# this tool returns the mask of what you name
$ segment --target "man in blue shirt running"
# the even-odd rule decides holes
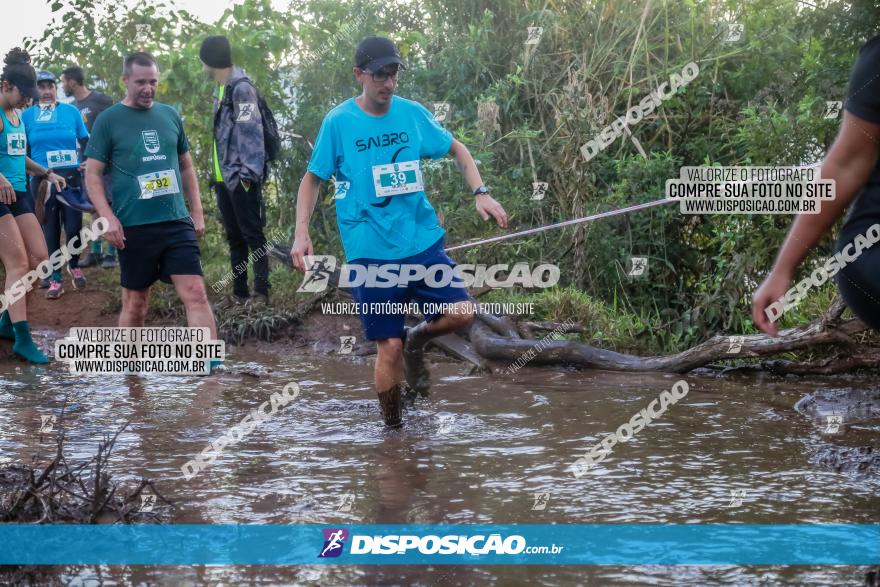
[[[467,148],[436,122],[428,110],[418,103],[394,95],[402,63],[398,48],[386,37],[367,37],[357,45],[353,74],[364,91],[334,108],[322,122],[308,169],[299,186],[294,243],[291,252],[296,269],[306,270],[306,257],[314,254],[309,234],[309,220],[318,196],[320,182],[335,177],[337,220],[349,267],[394,264],[426,269],[423,279],[412,279],[398,267],[395,282],[406,281],[406,287],[382,287],[369,281],[352,289],[367,338],[376,341],[378,349],[374,378],[385,425],[393,428],[401,425],[401,398],[403,374],[413,391],[426,395],[430,382],[423,355],[424,344],[431,338],[466,327],[473,318],[473,306],[443,246],[445,232],[425,194],[420,159],[453,155],[473,193],[478,213],[486,220],[491,216],[502,227],[507,227],[507,215],[501,205],[491,197]],[[406,332],[404,326],[405,312],[388,306],[414,302],[419,302],[427,320]],[[432,313],[427,305],[444,305],[444,313]],[[451,280],[428,279],[428,275],[453,275]]]

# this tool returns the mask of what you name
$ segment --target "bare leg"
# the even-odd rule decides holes
[[[23,240],[27,254],[29,269],[35,269],[41,263],[48,259],[47,245],[41,227],[34,214],[24,214],[15,218]]]
[[[45,240],[42,228],[34,214],[25,214],[15,217],[15,219],[21,233],[27,256],[28,266],[30,270],[36,269],[39,264],[48,259],[47,244]],[[30,288],[26,295],[31,301],[37,293],[35,289]]]
[[[467,327],[473,320],[475,309],[473,304],[470,300],[458,302],[452,306],[453,311],[449,314],[442,315],[441,317],[431,322],[427,323],[426,332],[430,335],[429,338],[456,331]]]
[[[402,392],[403,366],[403,344],[401,339],[396,338],[377,340],[377,347],[378,351],[374,373],[375,383],[380,405],[386,425],[390,427],[400,426],[401,422],[402,400],[401,396]]]
[[[4,288],[7,292],[12,285],[23,278],[28,271],[28,258],[20,230],[18,225],[11,214],[0,217],[0,260],[3,264],[6,275]],[[27,319],[26,304],[26,299],[23,297],[8,307],[9,314],[12,324]]]
[[[172,275],[171,277],[178,295],[185,307],[188,327],[209,327],[212,338],[216,340],[217,336],[216,324],[211,306],[209,304],[203,277],[198,275]]]
[[[391,338],[377,341],[378,352],[374,372],[375,380],[375,384],[377,391],[386,390],[403,381],[403,365],[402,358],[403,344],[401,339],[397,338]]]
[[[118,325],[121,327],[144,327],[147,312],[150,292],[150,287],[142,290],[137,290],[122,288],[122,309],[120,313]]]
[[[29,272],[28,257],[24,236],[18,224],[12,215],[4,215],[0,220],[0,254],[6,273],[6,291],[17,283],[21,286],[26,275],[35,276]],[[33,341],[27,319],[26,302],[26,294],[9,307],[8,315],[0,316],[0,322],[4,322],[3,337],[14,339],[12,350],[15,354],[35,364],[48,364],[48,359]],[[34,282],[26,282],[25,286],[32,286]],[[42,250],[45,251],[45,243]]]

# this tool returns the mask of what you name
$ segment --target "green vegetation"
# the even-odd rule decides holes
[[[201,23],[169,3],[153,3],[127,11],[112,0],[57,0],[52,6],[59,18],[31,47],[38,49],[39,65],[56,70],[77,62],[119,99],[121,57],[132,50],[149,50],[159,58],[162,75],[159,99],[182,109],[202,179],[209,226],[203,249],[208,284],[229,271],[221,224],[208,188],[212,85],[201,71],[197,48],[206,34],[223,33],[231,37],[236,61],[249,72],[277,114],[286,136],[286,154],[273,170],[268,202],[269,232],[277,228],[291,235],[297,187],[324,112],[357,91],[350,71],[354,44],[366,34],[386,34],[398,41],[409,67],[402,77],[398,93],[425,103],[450,102],[449,128],[479,159],[484,179],[509,212],[513,229],[527,228],[663,197],[665,180],[677,176],[680,165],[793,165],[816,162],[835,136],[840,121],[823,119],[826,100],[843,100],[849,71],[861,44],[875,34],[880,8],[867,0],[822,2],[818,10],[794,0],[637,2],[621,0],[406,0],[396,3],[360,0],[294,0],[286,12],[275,11],[267,0],[248,0],[226,12],[216,24]],[[534,300],[539,318],[562,320],[570,315],[590,328],[592,342],[620,349],[660,352],[684,348],[720,332],[751,333],[750,296],[770,266],[791,220],[785,216],[683,216],[673,207],[665,207],[469,250],[455,258],[461,263],[553,262],[561,265],[561,287],[548,292],[495,292],[494,298]],[[429,195],[448,230],[448,244],[499,234],[497,227],[479,220],[461,176],[448,160],[428,170]],[[695,80],[590,161],[584,161],[579,147],[692,60],[701,68]],[[314,216],[312,237],[318,252],[342,256],[330,192],[323,192]],[[829,284],[783,318],[784,326],[813,319],[825,308],[834,289]],[[272,273],[274,303],[292,312],[299,278],[278,267]],[[631,256],[649,257],[648,278],[632,279],[626,275]],[[549,182],[548,197],[537,202],[530,199],[533,180]],[[803,274],[830,252],[830,238],[804,263]],[[727,22],[744,25],[742,39],[726,43]],[[528,27],[544,27],[538,45],[525,45]]]

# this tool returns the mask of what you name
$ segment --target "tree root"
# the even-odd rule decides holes
[[[763,362],[761,368],[780,373],[823,374],[838,373],[860,367],[880,367],[880,348],[860,345],[853,336],[870,328],[858,319],[842,321],[841,316],[846,306],[838,298],[821,318],[806,325],[784,330],[776,337],[763,334],[739,336],[718,335],[682,352],[666,356],[642,357],[606,350],[569,340],[535,340],[521,337],[536,330],[546,330],[563,326],[552,324],[526,323],[518,329],[509,318],[479,314],[469,331],[474,350],[481,356],[487,359],[512,363],[528,361],[538,364],[569,364],[582,367],[618,371],[651,371],[685,373],[722,359],[738,359],[771,356],[787,352],[810,349],[820,345],[836,345],[844,348],[836,357],[813,362],[799,363],[781,360]]]

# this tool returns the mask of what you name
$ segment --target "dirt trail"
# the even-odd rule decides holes
[[[99,268],[89,268],[84,270],[88,283],[84,290],[74,290],[69,278],[65,280],[65,293],[59,300],[46,300],[46,289],[36,289],[28,298],[28,318],[36,342],[47,355],[51,355],[55,339],[63,333],[67,333],[71,327],[90,327],[117,326],[118,313],[105,313],[112,295],[111,287],[118,287],[118,273],[114,272],[110,280],[107,279],[107,271]],[[260,347],[267,345],[286,349],[293,352],[308,353],[323,355],[340,353],[340,337],[353,335],[356,340],[347,354],[354,356],[368,356],[376,353],[375,343],[364,340],[358,316],[340,315],[323,315],[319,312],[312,312],[303,318],[288,338],[278,335],[271,344],[250,339],[246,345]],[[0,339],[0,361],[23,362],[11,352],[12,342]],[[159,325],[148,319],[147,325]],[[219,319],[219,310],[215,308],[215,316]]]

